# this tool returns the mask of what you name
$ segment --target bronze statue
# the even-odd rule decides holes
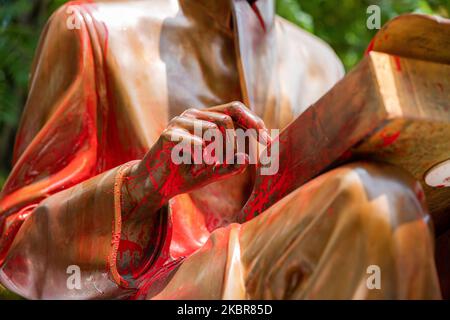
[[[15,144],[13,169],[0,195],[0,280],[4,286],[28,299],[107,299],[111,298],[168,299],[441,299],[440,279],[448,279],[448,271],[438,275],[434,253],[436,228],[441,236],[440,248],[449,248],[448,207],[428,213],[427,200],[433,189],[423,188],[421,180],[406,163],[376,152],[384,140],[389,151],[398,142],[409,143],[395,136],[396,131],[379,131],[387,118],[381,117],[381,103],[391,96],[387,92],[379,95],[374,82],[380,71],[404,64],[415,70],[416,60],[429,60],[440,75],[450,75],[448,53],[423,52],[404,53],[400,39],[409,32],[398,32],[394,20],[378,34],[365,59],[356,70],[344,78],[342,63],[327,45],[274,14],[274,0],[156,0],[152,1],[72,2],[59,9],[51,18],[43,33],[32,70],[30,91]],[[279,171],[273,175],[261,175],[261,163],[245,163],[174,164],[171,158],[174,133],[193,145],[207,145],[193,128],[199,121],[206,127],[234,133],[237,129],[254,129],[268,145],[280,144]],[[450,22],[424,16],[402,16],[411,26],[426,24],[431,36],[450,33]],[[68,287],[68,269],[72,266],[80,268],[80,288]],[[441,98],[449,97],[449,77],[433,90]],[[367,285],[371,270],[381,272],[380,282],[374,288]],[[427,164],[443,160],[444,151],[430,154]],[[270,136],[270,129],[284,129],[278,137]],[[448,251],[439,259],[448,265]]]

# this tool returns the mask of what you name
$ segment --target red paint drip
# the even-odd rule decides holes
[[[372,51],[373,51],[375,43],[375,39],[376,38],[372,39],[367,48],[365,52],[365,55],[367,55]]]
[[[391,135],[387,135],[383,134],[381,136],[383,140],[381,147],[387,147],[393,144],[399,138],[400,134],[400,132],[397,132]]]
[[[397,71],[402,72],[402,68],[400,58],[396,56],[394,56],[394,58],[393,58],[395,63],[396,69]]]
[[[250,4],[252,9],[256,15],[259,22],[261,26],[265,33],[267,31],[266,28],[264,21],[264,20],[259,9],[256,4],[256,1],[254,1],[254,2]]]
[[[353,154],[351,150],[346,150],[348,151],[345,151],[343,155],[342,155],[340,160],[345,161],[350,159],[351,157],[352,159]]]

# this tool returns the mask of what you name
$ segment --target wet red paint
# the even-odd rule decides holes
[[[331,207],[327,209],[327,215],[329,216],[333,216],[334,212],[334,209]]]
[[[291,170],[295,167],[296,160],[301,159],[301,155],[288,152],[280,153],[280,163],[279,170],[275,175],[263,176],[260,177],[261,179],[255,188],[251,197],[246,204],[240,215],[240,222],[249,221],[261,213],[271,205],[295,188],[298,182],[298,180]],[[292,143],[290,134],[285,132],[285,134],[281,135],[274,139],[271,143],[275,143],[278,141],[280,145],[280,151],[284,147],[288,146]],[[269,143],[267,147],[269,151],[272,145]],[[288,147],[286,150],[290,150]]]
[[[372,51],[373,51],[375,43],[375,38],[371,40],[365,52],[365,55],[367,55]]]
[[[143,254],[143,249],[138,243],[121,238],[120,242],[119,247],[117,254],[118,258],[122,260],[128,256],[128,260],[126,264],[119,264],[119,271],[122,276],[128,274],[133,276],[134,278],[138,276],[140,271],[140,267],[139,262],[141,261]]]
[[[395,65],[397,71],[402,72],[402,67],[400,58],[396,56],[393,57],[393,58]]]
[[[142,247],[136,243],[128,240],[122,239],[120,243],[119,250],[119,255],[123,256],[127,251],[128,253],[129,251],[130,255],[134,255],[136,252],[138,255],[142,255],[143,251]]]
[[[400,136],[400,132],[397,132],[390,135],[383,133],[381,134],[382,142],[381,147],[387,147],[395,143],[399,137]]]
[[[417,192],[417,198],[420,200],[418,201],[424,202],[425,200],[425,194],[423,190],[419,190],[421,191]]]
[[[353,153],[351,150],[347,150],[346,153],[345,151],[343,155],[342,155],[340,160],[342,161],[346,161],[350,159],[351,157],[352,159]]]
[[[0,265],[6,256],[10,246],[23,223],[41,201],[58,192],[76,185],[109,169],[134,159],[142,159],[147,150],[139,149],[133,150],[127,147],[128,132],[120,129],[112,83],[111,77],[107,63],[109,44],[109,32],[107,26],[92,15],[95,5],[85,6],[92,1],[73,1],[65,5],[77,6],[84,16],[91,15],[90,19],[98,33],[90,34],[83,20],[82,29],[74,31],[78,37],[80,52],[78,59],[79,68],[74,78],[79,86],[74,86],[75,93],[68,91],[68,96],[62,98],[60,104],[55,106],[56,112],[39,134],[30,144],[25,146],[23,130],[18,132],[17,147],[25,150],[16,160],[15,167],[4,189],[0,203],[0,226],[3,231],[0,241]],[[161,223],[161,229],[157,231],[157,240],[151,245],[155,252],[140,265],[136,259],[146,256],[147,250],[138,241],[143,238],[143,233],[139,232],[134,242],[124,233],[113,234],[111,242],[118,243],[118,250],[109,255],[121,258],[131,257],[130,264],[119,271],[136,278],[137,283],[142,286],[140,292],[144,293],[156,279],[163,279],[187,257],[200,247],[204,238],[209,236],[208,228],[212,229],[219,222],[211,216],[207,220],[205,228],[198,227],[192,228],[185,221],[201,219],[200,213],[188,199],[185,203],[178,199],[172,200],[170,206],[175,207],[170,213],[164,212],[167,220]],[[148,175],[150,180],[161,195],[161,205],[170,198],[182,192],[186,182],[177,172],[179,168],[170,160],[170,144],[155,156],[156,161],[148,165]],[[161,184],[152,175],[152,171],[169,162],[169,177]],[[98,35],[98,43],[101,43],[102,55],[94,57],[90,39]],[[96,254],[95,249],[85,244],[76,248],[78,256]],[[264,31],[265,27],[260,11],[256,10],[257,17]],[[52,139],[65,142],[52,149]],[[188,207],[193,208],[193,212],[186,212]],[[83,219],[76,219],[76,223],[81,224]],[[176,221],[176,227],[172,228],[172,221]],[[220,177],[213,174],[213,180]],[[49,151],[40,155],[41,150]],[[143,199],[142,205],[149,199]]]
[[[10,209],[15,213],[17,208],[24,208],[15,214],[11,214],[11,224],[2,217],[0,227],[8,224],[9,228],[2,239],[13,239],[20,225],[33,210],[36,205],[46,197],[61,190],[66,189],[99,173],[133,159],[143,157],[145,150],[138,149],[134,151],[126,148],[124,138],[128,133],[119,130],[115,101],[107,62],[109,31],[103,22],[104,36],[102,69],[104,74],[95,74],[95,84],[83,79],[85,99],[80,104],[86,107],[81,118],[76,114],[66,114],[67,121],[55,127],[64,132],[64,125],[81,123],[80,132],[62,148],[53,152],[48,155],[49,169],[31,165],[25,165],[26,171],[13,174],[11,180],[7,185],[8,191],[19,190],[13,197],[6,197],[0,203],[0,207]],[[188,256],[202,245],[202,239],[210,234],[199,227],[193,228],[185,223],[188,217],[193,220],[200,219],[197,209],[189,200],[183,201],[179,198],[174,198],[168,205],[171,210],[167,215],[169,221],[158,230],[158,240],[152,244],[155,248],[155,254],[142,265],[135,267],[134,255],[142,257],[146,251],[140,244],[129,240],[125,235],[112,241],[120,241],[117,255],[122,258],[128,254],[132,259],[130,265],[120,271],[126,274],[131,274],[139,283],[140,293],[145,294],[156,279],[164,279]],[[171,145],[167,144],[165,148],[156,154],[153,162],[146,163],[149,178],[154,187],[161,195],[161,205],[175,195],[182,193],[187,182],[178,172],[178,167],[170,159]],[[264,178],[256,195],[250,202],[250,209],[246,214],[246,220],[249,220],[264,210],[267,206],[293,189],[297,178],[289,169],[295,165],[294,154],[289,153],[282,159],[286,164],[277,176]],[[88,53],[88,62],[93,63],[92,50],[88,40],[91,35],[84,30],[79,34],[81,42],[88,41],[84,53]],[[169,163],[169,176],[161,183],[151,174]],[[44,172],[49,176],[44,185],[40,184],[30,189],[18,189],[38,180],[39,176],[34,172]],[[218,223],[212,214],[206,218],[206,229],[211,230]],[[61,177],[60,171],[68,167],[68,163],[79,170],[72,174]],[[252,7],[264,31],[266,26],[257,6],[253,2]],[[33,153],[26,153],[22,161],[32,163]],[[397,140],[391,136],[385,139],[384,144],[389,145]],[[99,97],[97,87],[101,87],[106,93],[105,97]],[[97,123],[100,119],[104,126],[98,135]],[[9,245],[6,241],[6,245],[0,244],[0,248],[6,250]],[[145,197],[139,205],[144,205],[149,199]],[[35,147],[46,146],[41,140]],[[79,70],[80,76],[85,76],[85,70]],[[290,140],[284,140],[279,143],[290,144]],[[91,1],[77,1],[70,4],[87,2]],[[296,159],[301,159],[301,155],[295,155]],[[30,207],[25,207],[27,203],[31,203]],[[141,233],[138,238],[143,238]],[[43,190],[43,194],[38,193]]]
[[[260,11],[256,4],[256,1],[254,1],[251,3],[251,7],[254,12],[255,13],[260,24],[264,32],[266,32],[266,26],[264,20]]]
[[[80,83],[80,86],[73,86],[69,88],[55,109],[56,110],[36,137],[25,146],[16,146],[16,148],[24,150],[17,161],[4,187],[0,207],[2,214],[0,218],[0,224],[4,224],[9,219],[8,228],[3,232],[9,236],[1,237],[0,241],[1,261],[10,244],[9,238],[13,238],[25,219],[27,215],[13,213],[20,212],[36,205],[50,195],[71,187],[95,175],[95,164],[97,153],[96,119],[96,95],[94,79],[90,74],[83,72],[87,69],[93,68],[94,62],[91,54],[92,50],[87,29],[83,28],[75,32],[79,39],[80,49],[78,60],[78,71],[74,83]],[[66,5],[80,5],[84,2],[71,2]],[[55,140],[65,142],[53,144]],[[19,132],[19,137],[24,136],[23,132]],[[81,104],[84,108],[74,108]],[[26,125],[20,130],[27,130]],[[26,142],[20,139],[17,143]]]

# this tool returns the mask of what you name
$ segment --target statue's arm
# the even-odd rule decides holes
[[[144,159],[102,172],[98,168],[99,152],[104,129],[101,125],[101,109],[98,104],[98,62],[96,54],[103,49],[92,38],[92,32],[99,24],[89,18],[89,10],[79,4],[69,13],[77,15],[80,23],[76,29],[70,29],[67,25],[68,14],[65,6],[54,14],[44,31],[32,72],[30,91],[15,145],[14,166],[0,197],[0,280],[9,288],[28,298],[107,298],[128,295],[136,286],[136,279],[146,271],[155,254],[159,255],[162,228],[168,228],[164,210],[159,210],[174,196],[243,171],[247,165],[174,165],[170,157],[174,143],[171,139],[174,134],[193,144],[206,144],[194,132],[194,121],[202,121],[205,126],[219,129],[234,128],[234,123],[257,129],[265,129],[263,122],[241,104],[232,103],[214,108],[209,111],[189,110],[179,117],[173,119]],[[77,289],[77,281],[73,282],[74,269],[81,272],[81,289]],[[110,156],[119,156],[112,151]]]
[[[114,193],[118,179],[124,176],[133,166],[115,168],[101,174],[98,168],[100,137],[98,95],[96,80],[94,51],[100,49],[91,41],[88,29],[95,27],[85,17],[87,11],[77,5],[71,13],[77,15],[80,22],[79,28],[71,29],[67,27],[67,8],[63,7],[52,16],[43,33],[32,69],[29,95],[16,139],[13,168],[0,196],[0,279],[7,287],[29,298],[93,298],[119,296],[127,292],[120,284],[119,270],[126,273],[132,262],[129,257],[135,251],[128,251],[125,255],[117,254],[124,238],[133,242],[139,253],[133,263],[138,264],[146,257],[146,246],[151,245],[148,233],[140,231],[156,232],[151,214],[160,208],[153,208],[151,202],[145,203],[149,213],[146,220],[139,219],[139,225],[133,218],[127,219],[127,192]],[[81,269],[81,290],[72,288],[67,282],[74,264]],[[115,203],[118,197],[123,202],[118,218]]]

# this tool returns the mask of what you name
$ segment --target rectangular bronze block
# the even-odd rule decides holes
[[[438,228],[444,230],[449,227],[450,188],[427,186],[424,180],[426,172],[435,165],[450,158],[450,65],[399,57],[377,52],[371,52],[361,61],[359,65],[318,101],[295,120],[280,134],[280,165],[278,173],[272,176],[257,176],[254,192],[243,211],[247,216],[258,214],[283,197],[316,176],[340,164],[357,160],[371,160],[387,162],[405,169],[421,182],[424,187],[429,207]]]
[[[444,224],[448,218],[450,203],[450,188],[446,186],[445,181],[440,185],[433,187],[427,185],[424,180],[427,172],[437,164],[450,159],[450,65],[402,58],[374,52],[370,54],[371,71],[376,83],[376,87],[380,102],[379,107],[385,115],[385,119],[375,131],[371,131],[360,143],[351,149],[354,156],[359,158],[383,161],[397,165],[407,170],[423,185],[430,210],[437,225]],[[450,181],[450,176],[446,178]]]

